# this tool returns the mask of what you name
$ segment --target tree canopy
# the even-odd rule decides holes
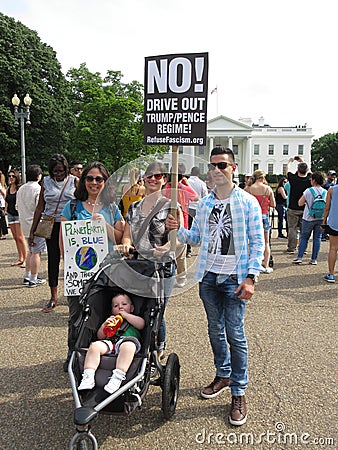
[[[86,162],[95,159],[100,160],[113,172],[123,165],[143,155],[160,151],[161,147],[146,147],[143,143],[143,85],[136,81],[129,83],[122,83],[122,72],[109,70],[103,79],[99,73],[91,73],[83,62],[79,69],[72,68],[67,74],[71,85],[73,112],[76,118],[74,127],[71,132],[72,153]]]
[[[321,171],[326,172],[329,170],[338,170],[338,132],[336,133],[330,133],[325,135],[320,138],[313,141],[311,151],[312,167],[312,171],[318,170]]]
[[[11,104],[11,99],[16,92],[21,101],[28,92],[33,100],[31,108],[31,126],[26,128],[26,156],[27,164],[46,161],[53,152],[62,152],[67,155],[69,132],[74,122],[69,95],[69,85],[61,70],[61,67],[52,48],[41,41],[37,33],[14,19],[0,13],[0,150],[0,166],[2,170],[7,170],[8,166],[20,167],[20,128],[14,125],[13,108]]]

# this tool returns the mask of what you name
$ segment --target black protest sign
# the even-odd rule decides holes
[[[144,142],[148,145],[198,145],[202,146],[206,144],[207,114],[208,72],[208,53],[194,53],[190,54],[180,54],[151,57],[145,58]]]

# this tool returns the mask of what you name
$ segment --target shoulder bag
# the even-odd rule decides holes
[[[60,201],[63,193],[69,180],[69,176],[60,194],[55,210],[53,215],[50,215],[42,214],[39,222],[34,233],[35,236],[40,237],[47,239],[50,239],[51,237],[54,224],[55,218]]]

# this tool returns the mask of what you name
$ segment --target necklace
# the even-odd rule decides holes
[[[87,198],[86,202],[88,205],[95,206],[101,205],[102,202],[90,202]]]

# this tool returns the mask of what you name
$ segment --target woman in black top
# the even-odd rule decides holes
[[[283,235],[283,219],[285,219],[286,225],[286,231],[287,229],[287,212],[286,203],[287,195],[284,186],[287,182],[286,178],[282,178],[279,182],[276,188],[275,192],[276,204],[276,208],[278,215],[278,238],[287,238],[287,236]]]

